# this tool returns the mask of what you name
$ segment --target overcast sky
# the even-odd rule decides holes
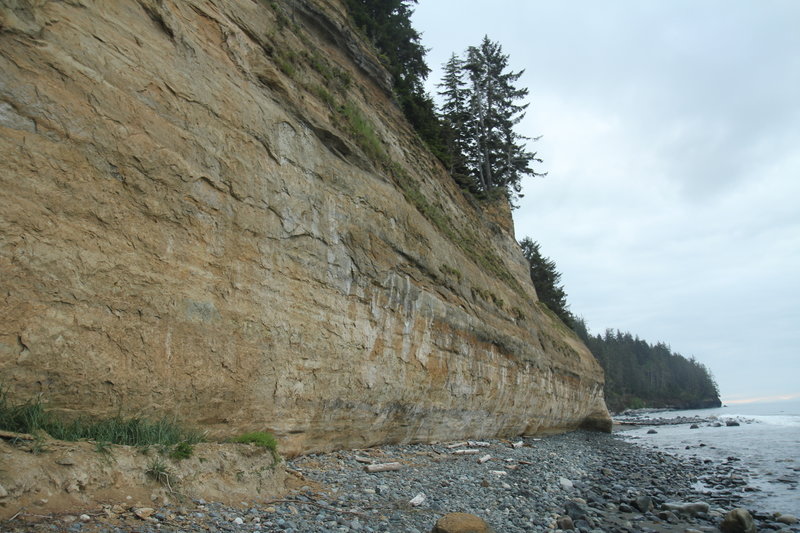
[[[484,35],[502,44],[514,70],[526,69],[519,83],[530,88],[530,107],[520,132],[543,139],[531,146],[543,158],[548,177],[525,180],[525,196],[514,216],[518,240],[527,235],[541,243],[543,253],[557,262],[573,313],[584,317],[593,333],[620,328],[653,343],[663,340],[675,351],[708,365],[717,379],[724,401],[800,394],[800,0],[614,0],[598,1],[468,0],[420,0],[413,20],[429,50],[430,91],[440,79],[441,66],[451,54],[478,44]]]

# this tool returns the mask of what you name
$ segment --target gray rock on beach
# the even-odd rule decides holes
[[[757,533],[757,529],[755,525],[752,517],[746,509],[740,508],[727,512],[720,526],[720,530],[724,533]]]
[[[565,507],[566,515],[570,517],[573,521],[577,521],[585,519],[589,512],[588,508],[583,504],[573,500],[566,502]]]
[[[557,523],[558,528],[562,530],[574,530],[575,528],[574,523],[571,517],[567,516],[562,516],[558,518]]]
[[[652,507],[652,501],[650,497],[646,496],[638,496],[633,502],[634,507],[638,509],[640,512],[645,513],[649,512]]]
[[[709,503],[701,502],[677,503],[667,502],[662,505],[662,509],[689,515],[693,516],[702,513],[707,513],[709,510]]]
[[[450,513],[439,518],[430,533],[496,533],[484,520],[477,516],[466,513]]]

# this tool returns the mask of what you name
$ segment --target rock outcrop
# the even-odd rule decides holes
[[[411,131],[389,92],[390,80],[375,54],[349,25],[339,2],[308,0],[272,3],[211,0],[139,0],[135,2],[0,0],[0,283],[0,380],[14,397],[41,396],[67,414],[173,416],[222,436],[246,430],[272,430],[287,454],[382,443],[562,431],[580,426],[611,427],[602,394],[603,373],[584,345],[537,300],[506,209],[488,210],[471,205]]]

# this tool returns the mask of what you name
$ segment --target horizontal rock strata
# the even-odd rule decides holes
[[[230,2],[215,0],[111,2],[34,2],[35,7],[0,7],[0,329],[0,378],[17,398],[40,394],[64,413],[172,415],[222,436],[248,430],[272,430],[287,454],[376,444],[559,431],[586,425],[606,428],[611,424],[602,398],[603,373],[585,347],[537,299],[504,208],[491,213],[471,205],[413,134],[387,89],[390,84],[375,55],[348,25],[341,6],[334,2]]]

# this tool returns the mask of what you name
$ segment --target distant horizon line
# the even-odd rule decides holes
[[[722,404],[745,404],[763,402],[773,402],[800,399],[800,393],[791,393],[789,394],[784,394],[772,396],[768,396],[748,398],[738,398],[722,400]]]

